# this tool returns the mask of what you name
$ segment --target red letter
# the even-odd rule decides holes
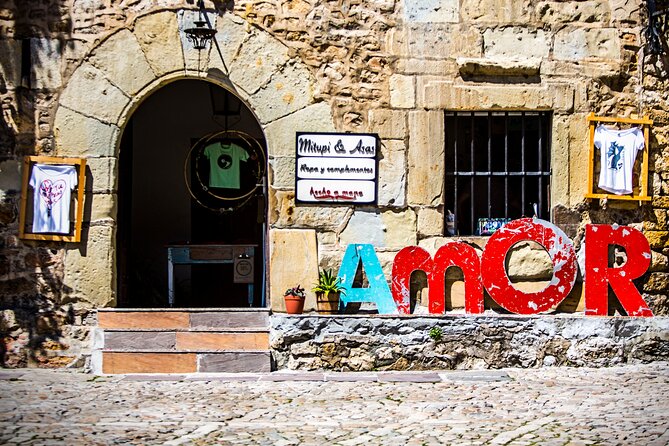
[[[641,232],[633,228],[624,226],[616,228],[608,225],[600,225],[590,224],[586,226],[585,263],[585,315],[608,316],[608,289],[607,284],[609,284],[623,307],[629,316],[636,316],[649,317],[654,315],[631,280],[641,276],[646,272],[650,264],[651,255],[649,243]],[[621,268],[608,268],[608,249],[609,245],[620,245],[627,251],[627,261]]]
[[[546,221],[538,219],[525,218],[510,222],[494,233],[487,242],[481,259],[482,281],[484,286],[492,298],[505,309],[518,314],[536,314],[549,309],[560,303],[569,293],[573,287],[576,276],[576,255],[572,244],[568,237],[557,227]],[[532,293],[525,293],[514,288],[508,277],[505,266],[506,255],[509,249],[517,243],[526,240],[532,240],[543,246],[548,252],[553,264],[554,270],[553,276],[549,285],[541,291]]]
[[[400,314],[409,314],[410,308],[410,278],[412,273],[417,270],[422,270],[427,274],[429,291],[428,299],[428,309],[431,314],[443,314],[445,310],[444,300],[445,296],[445,271],[452,266],[457,266],[462,269],[465,280],[465,308],[467,313],[477,314],[483,312],[483,290],[480,281],[480,260],[473,247],[459,242],[450,242],[438,249],[434,261],[428,252],[422,248],[413,246],[404,248],[396,255],[393,265],[392,278],[392,293]]]

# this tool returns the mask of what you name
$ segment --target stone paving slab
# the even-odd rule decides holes
[[[261,380],[271,374],[243,374],[238,376],[254,381],[235,380],[233,374],[177,375],[158,380],[156,376],[97,376],[71,370],[9,370],[0,372],[10,378],[0,380],[0,444],[61,445],[104,445],[113,444],[146,445],[358,445],[540,445],[667,445],[669,434],[669,363],[660,362],[644,365],[628,365],[603,369],[553,367],[549,368],[438,372],[439,382],[378,381],[383,372],[359,374],[360,381],[349,381],[355,374],[277,372],[278,381]],[[435,372],[410,373],[396,375],[417,380],[435,376]]]

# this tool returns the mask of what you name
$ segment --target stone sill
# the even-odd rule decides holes
[[[456,61],[460,74],[464,76],[535,76],[539,74],[541,65],[541,59],[537,58],[527,58],[523,59],[507,58],[495,58],[491,59],[483,58],[457,58]]]

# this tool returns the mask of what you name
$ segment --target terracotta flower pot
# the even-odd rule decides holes
[[[319,314],[337,314],[339,310],[340,292],[330,292],[326,297],[324,293],[318,292],[316,293],[317,301],[317,307]]]
[[[302,314],[304,308],[305,298],[289,295],[284,296],[286,311],[289,314]]]

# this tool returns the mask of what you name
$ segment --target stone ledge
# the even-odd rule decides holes
[[[539,74],[541,66],[541,58],[526,58],[522,59],[508,58],[457,58],[456,61],[460,74],[464,76],[533,76]]]
[[[277,369],[310,370],[365,371],[469,369],[486,369],[510,367],[573,366],[602,367],[627,363],[660,361],[669,359],[669,317],[646,318],[566,316],[470,315],[398,316],[292,316],[274,315],[271,319],[270,344]],[[429,334],[436,326],[441,333],[439,341]]]

